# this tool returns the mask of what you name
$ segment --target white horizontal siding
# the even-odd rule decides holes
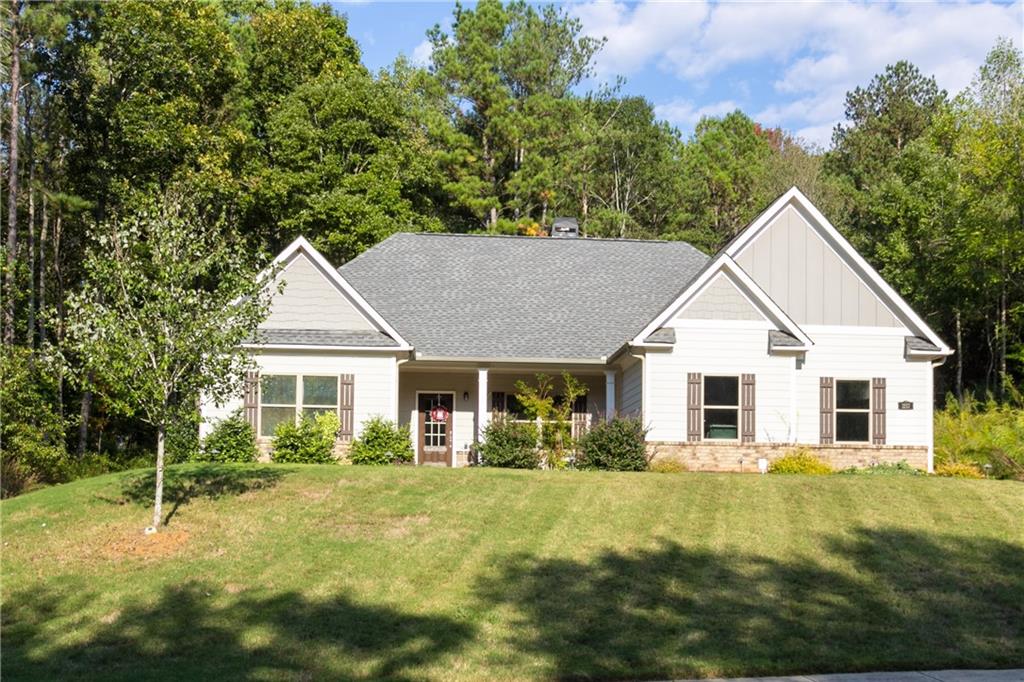
[[[797,372],[796,389],[796,415],[799,441],[816,444],[819,440],[819,393],[820,377],[824,376],[839,379],[869,379],[877,377],[886,378],[886,445],[929,445],[933,401],[930,391],[929,374],[934,371],[929,361],[908,361],[904,359],[904,332],[887,328],[872,330],[859,329],[854,333],[838,332],[807,326],[805,330],[816,343],[807,354],[805,366]],[[913,409],[901,411],[897,407],[900,401],[913,402]]]
[[[648,440],[681,442],[686,440],[686,382],[688,372],[698,372],[704,375],[739,375],[745,373],[755,374],[755,410],[756,438],[758,442],[784,442],[790,440],[790,378],[794,365],[793,357],[769,356],[767,350],[768,324],[713,322],[702,325],[689,322],[676,328],[676,343],[671,352],[650,352],[647,356],[646,378],[648,382],[645,418],[650,428]]]
[[[765,330],[731,326],[695,326],[691,323],[676,329],[677,343],[671,352],[650,352],[647,356],[647,394],[646,419],[650,428],[648,440],[677,442],[686,441],[686,374],[694,371],[704,375],[754,373],[756,378],[756,441],[761,442],[795,442],[815,444],[820,440],[819,384],[822,376],[844,379],[868,379],[879,377],[886,379],[886,444],[929,446],[932,400],[929,378],[933,370],[929,362],[908,362],[903,355],[903,332],[889,328],[863,329],[847,332],[826,328],[804,327],[816,344],[807,352],[803,368],[796,369],[793,356],[769,356],[766,351]],[[900,401],[911,401],[913,410],[898,410]]]
[[[393,355],[371,354],[348,355],[336,353],[319,353],[307,351],[266,351],[257,353],[254,358],[261,374],[354,375],[354,415],[355,436],[360,435],[364,421],[373,416],[382,416],[391,420],[397,420],[397,397],[395,393],[396,360]],[[243,406],[240,397],[221,407],[205,404],[201,407],[202,425],[200,429],[201,436],[208,433],[213,423]]]
[[[621,404],[618,409],[621,414],[629,416],[642,416],[642,379],[643,367],[640,362],[635,362],[623,370],[621,377],[622,384],[621,389]]]

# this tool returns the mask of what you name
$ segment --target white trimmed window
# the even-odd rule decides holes
[[[290,421],[297,422],[301,417],[313,417],[321,413],[330,412],[338,413],[339,403],[339,376],[299,375],[262,375],[260,382],[260,436],[271,437],[279,423]]]
[[[835,412],[835,442],[862,443],[870,442],[871,389],[869,380],[836,380]]]
[[[739,431],[740,393],[738,376],[705,376],[703,387],[703,440],[739,440]]]

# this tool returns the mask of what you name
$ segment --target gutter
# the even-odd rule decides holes
[[[436,362],[494,363],[502,363],[509,364],[513,363],[524,364],[550,364],[554,365],[567,364],[604,365],[608,364],[608,359],[605,355],[598,358],[550,358],[528,357],[505,357],[481,356],[477,357],[467,356],[429,356],[415,353],[415,361]]]

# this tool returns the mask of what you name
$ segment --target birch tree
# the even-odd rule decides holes
[[[168,195],[140,211],[103,223],[84,260],[85,278],[79,291],[68,296],[69,347],[80,361],[73,365],[80,374],[90,374],[110,407],[145,422],[156,430],[156,470],[153,521],[150,533],[160,526],[164,471],[165,440],[169,424],[194,405],[200,395],[217,402],[240,393],[244,374],[251,361],[241,347],[267,313],[273,289],[269,284],[273,271],[256,276],[254,263],[242,241],[222,219],[212,220],[178,196]]]

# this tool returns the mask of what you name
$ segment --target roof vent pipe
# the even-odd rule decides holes
[[[579,225],[576,218],[566,217],[558,217],[553,220],[550,232],[551,238],[579,238]]]

